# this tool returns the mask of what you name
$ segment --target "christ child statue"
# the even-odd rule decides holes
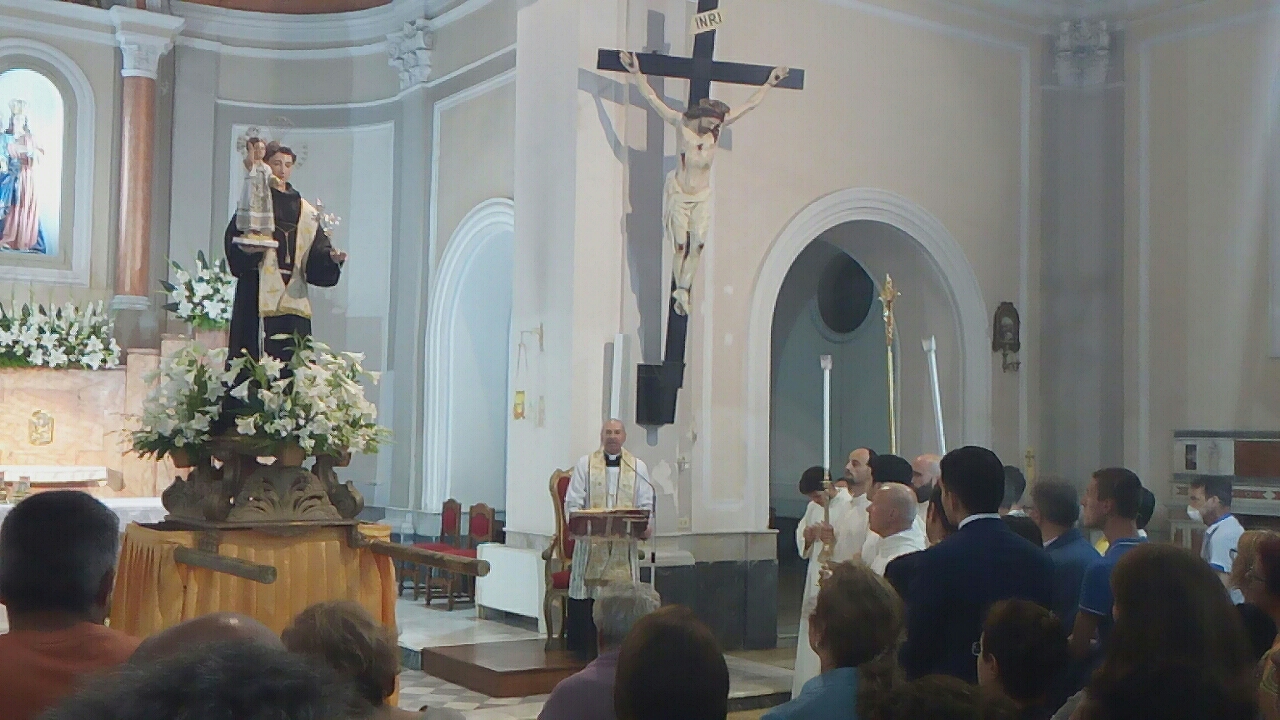
[[[246,169],[241,196],[236,210],[235,223],[241,237],[255,243],[264,243],[274,245],[273,235],[275,228],[271,184],[273,176],[271,168],[265,161],[267,145],[260,137],[249,137],[246,142],[243,162]]]

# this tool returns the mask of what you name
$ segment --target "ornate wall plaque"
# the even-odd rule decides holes
[[[41,410],[36,410],[32,415],[29,421],[29,444],[36,446],[46,446],[52,444],[54,437],[54,420],[53,416]]]

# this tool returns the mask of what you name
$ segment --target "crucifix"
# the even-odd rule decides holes
[[[716,27],[723,21],[718,0],[699,0],[694,21],[695,36],[692,57],[679,57],[656,53],[634,53],[609,49],[599,49],[597,69],[627,72],[641,94],[663,119],[676,126],[679,149],[677,167],[668,176],[664,187],[663,224],[665,239],[674,256],[664,357],[661,365],[639,365],[637,376],[636,423],[643,425],[658,425],[674,423],[677,393],[683,382],[684,361],[689,311],[692,307],[692,285],[710,221],[710,173],[721,130],[758,105],[770,87],[803,89],[804,71],[713,60]],[[645,75],[688,79],[689,87],[688,105],[683,113],[666,105],[644,79]],[[761,87],[744,103],[734,110],[722,102],[708,98],[712,81]]]

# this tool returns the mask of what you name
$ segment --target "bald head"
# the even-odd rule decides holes
[[[601,432],[601,444],[603,449],[606,454],[613,456],[619,455],[626,440],[626,432],[624,424],[620,420],[614,419],[610,419],[603,426]]]
[[[880,485],[875,492],[868,511],[870,529],[882,537],[887,537],[911,528],[916,517],[917,505],[914,491],[905,485],[894,483]]]
[[[940,456],[932,454],[922,454],[911,463],[913,472],[912,483],[915,489],[917,502],[922,503],[927,502],[941,473],[940,468]]]
[[[284,648],[279,636],[262,623],[248,616],[235,613],[221,612],[201,616],[184,622],[151,636],[141,643],[129,660],[131,664],[147,663],[169,657],[197,645],[228,641],[249,641],[276,648]]]

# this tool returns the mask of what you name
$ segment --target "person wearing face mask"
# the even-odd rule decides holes
[[[1206,528],[1200,552],[1201,557],[1217,572],[1224,585],[1230,587],[1229,579],[1235,554],[1244,529],[1238,520],[1231,512],[1233,490],[1231,480],[1225,477],[1199,476],[1190,483],[1188,513],[1191,519],[1204,523]],[[1232,600],[1237,603],[1244,602],[1239,590],[1232,589]]]

